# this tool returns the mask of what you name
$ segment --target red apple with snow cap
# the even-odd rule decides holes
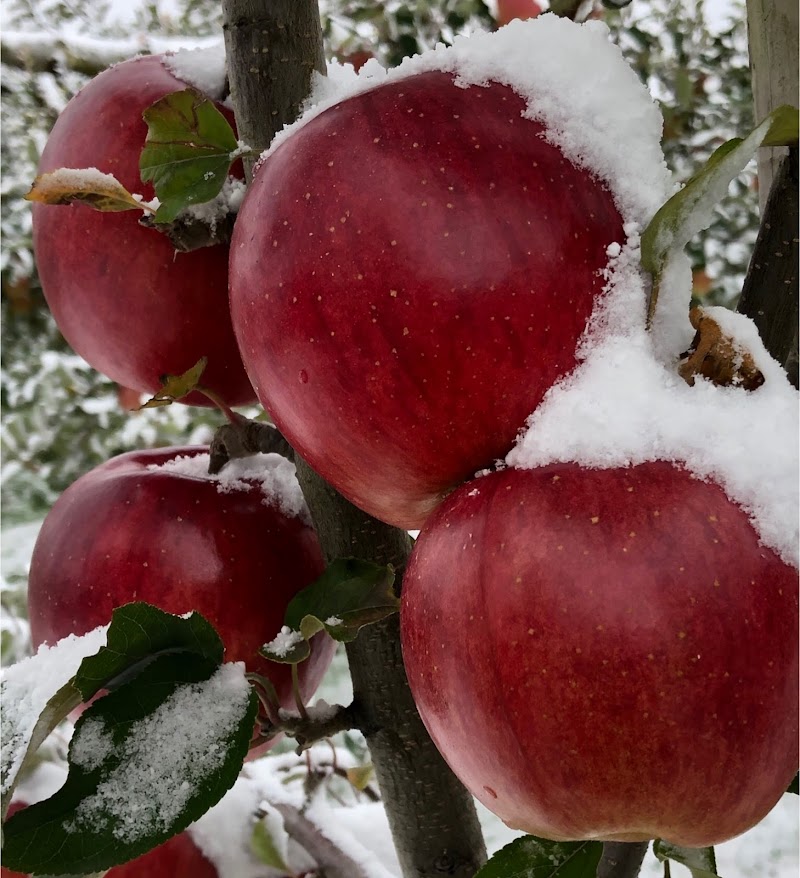
[[[555,840],[594,839],[636,841],[658,837],[689,847],[712,845],[744,832],[762,819],[786,789],[798,766],[798,571],[761,542],[746,514],[716,486],[668,463],[656,461],[629,468],[588,469],[572,462],[527,470],[509,469],[466,484],[444,502],[420,533],[404,581],[401,621],[404,659],[414,699],[431,736],[455,773],[477,798],[512,827]]]
[[[260,398],[291,443],[318,472],[356,505],[386,522],[417,528],[447,492],[509,451],[518,430],[552,384],[576,365],[576,345],[603,286],[608,245],[624,241],[622,222],[610,192],[590,171],[576,166],[548,138],[547,126],[526,116],[527,102],[509,86],[495,82],[465,87],[452,73],[433,70],[399,78],[348,98],[316,115],[279,145],[261,164],[240,211],[232,240],[230,286],[232,316],[244,363]]]
[[[209,360],[201,382],[232,406],[254,402],[254,394],[240,361],[230,322],[227,294],[228,245],[209,246],[189,253],[177,253],[165,234],[140,226],[137,212],[101,213],[83,205],[33,205],[33,236],[37,267],[45,296],[61,332],[76,352],[109,378],[136,391],[151,394],[159,389],[162,375],[187,372],[203,355]],[[139,159],[148,130],[141,113],[169,93],[185,89],[188,85],[167,68],[168,56],[147,56],[120,63],[91,80],[66,106],[50,134],[39,167],[39,174],[62,168],[95,168],[116,177],[129,191],[153,198],[153,187],[140,181]],[[209,406],[209,399],[195,392],[183,401]],[[232,123],[233,113],[219,106]]]

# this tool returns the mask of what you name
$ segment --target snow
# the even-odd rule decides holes
[[[246,188],[244,181],[228,175],[219,194],[211,201],[186,207],[181,212],[181,217],[205,223],[209,226],[212,234],[216,231],[216,226],[218,222],[224,219],[230,214],[237,213],[242,202]]]
[[[227,83],[226,78],[225,47],[223,40],[201,48],[182,49],[165,57],[164,64],[177,78],[202,92],[214,100],[219,101],[224,97]]]
[[[302,518],[306,522],[310,521],[308,510],[297,480],[295,465],[281,455],[260,453],[230,460],[219,474],[208,474],[209,453],[174,457],[165,463],[148,465],[149,470],[161,470],[178,476],[215,482],[219,493],[258,490],[262,492],[264,505],[277,505],[286,516]]]
[[[542,15],[533,20],[515,21],[493,33],[479,33],[457,37],[452,46],[438,45],[435,49],[405,60],[397,67],[387,71],[373,58],[356,74],[350,65],[329,64],[327,78],[317,77],[302,117],[277,135],[261,160],[318,114],[352,95],[429,70],[453,73],[459,86],[483,86],[492,81],[508,85],[528,102],[525,116],[543,122],[549,130],[548,137],[572,162],[588,169],[608,186],[625,221],[645,224],[676,187],[666,166],[660,147],[662,120],[658,108],[616,46],[611,43],[607,26],[594,20],[581,25],[553,15]]]
[[[4,669],[0,690],[2,694],[3,708],[0,724],[2,731],[2,793],[9,789],[25,757],[35,727],[40,715],[52,697],[73,678],[84,658],[96,654],[106,643],[107,626],[101,626],[82,636],[69,635],[51,647],[41,646],[37,654]]]
[[[691,285],[688,260],[683,256],[672,259],[670,270],[664,278],[653,332],[645,329],[646,285],[638,264],[638,237],[631,235],[620,256],[610,261],[608,291],[597,307],[579,347],[580,366],[550,390],[527,424],[505,462],[514,468],[532,468],[556,461],[572,461],[594,468],[624,467],[654,460],[669,460],[689,470],[695,477],[716,481],[748,514],[763,543],[777,552],[789,564],[798,566],[800,490],[798,397],[780,366],[767,353],[751,320],[717,307],[707,312],[750,353],[766,378],[763,386],[751,393],[739,387],[719,387],[700,377],[690,388],[677,373],[677,355],[688,348],[694,333],[687,319]]]
[[[287,626],[282,626],[280,631],[273,640],[266,644],[266,649],[275,656],[281,658],[285,657],[296,646],[304,640],[303,636],[299,631],[295,631]]]
[[[79,725],[72,742],[72,753],[77,752],[82,765],[88,768],[101,766],[110,756],[119,761],[94,793],[81,801],[73,817],[64,827],[70,832],[89,826],[103,826],[113,819],[113,835],[128,844],[142,837],[167,828],[174,822],[209,772],[224,761],[226,754],[225,742],[233,733],[246,707],[250,692],[242,663],[222,665],[209,680],[180,686],[154,713],[132,725],[121,747],[111,746],[111,734],[98,719]]]

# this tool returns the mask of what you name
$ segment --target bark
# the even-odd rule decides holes
[[[404,878],[431,878],[446,875],[471,877],[487,857],[472,798],[447,767],[424,729],[410,694],[401,656],[398,616],[365,628],[348,648],[354,695],[381,789]],[[285,123],[293,121],[309,91],[313,70],[324,70],[321,30],[316,0],[223,0],[224,27],[231,89],[240,135],[248,143],[266,146]],[[298,476],[328,561],[340,557],[357,557],[380,564],[394,564],[400,581],[412,545],[406,533],[381,523],[352,506],[298,458]]]
[[[753,319],[768,350],[774,358],[784,365],[794,386],[798,388],[798,224],[800,220],[798,209],[798,149],[794,146],[780,163],[766,203],[759,232],[737,310]]]
[[[639,874],[642,863],[649,846],[648,842],[633,843],[605,842],[603,853],[596,874],[596,878],[636,878]]]

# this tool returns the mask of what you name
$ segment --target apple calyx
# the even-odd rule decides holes
[[[682,353],[679,373],[689,386],[694,386],[696,376],[701,376],[722,387],[733,386],[741,387],[748,391],[753,391],[764,384],[765,377],[755,364],[752,354],[734,338],[724,333],[718,322],[701,307],[697,307],[690,310],[689,319],[696,332],[695,336],[688,351]]]

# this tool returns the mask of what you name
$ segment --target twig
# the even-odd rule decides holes
[[[649,846],[648,842],[627,843],[615,842],[605,842],[603,852],[596,874],[597,878],[636,878],[639,874],[642,863]]]
[[[211,443],[210,450],[209,473],[213,475],[219,473],[228,461],[232,459],[245,457],[258,453],[277,453],[294,462],[295,452],[277,428],[269,424],[240,417],[235,424],[230,423],[222,425],[217,431]]]
[[[296,752],[299,754],[311,748],[314,743],[331,737],[339,732],[359,728],[360,714],[358,704],[354,702],[347,706],[337,705],[328,717],[320,720],[313,715],[304,717],[285,710],[280,710],[276,722],[265,724],[262,730],[263,735],[270,737],[279,732],[283,732],[296,740],[298,747]]]

